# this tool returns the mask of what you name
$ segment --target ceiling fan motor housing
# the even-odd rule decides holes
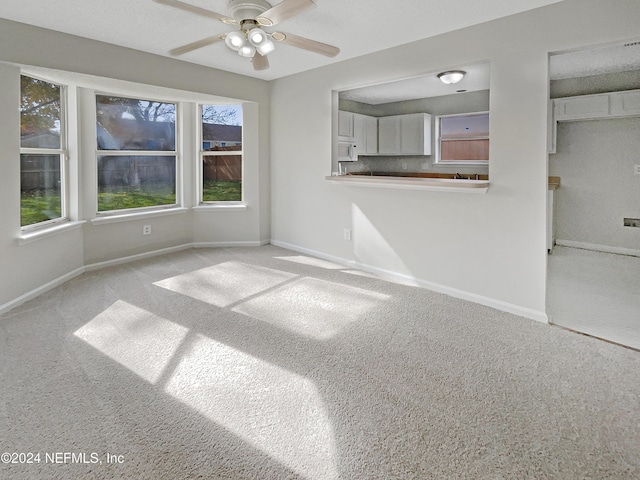
[[[253,20],[267,10],[271,8],[271,5],[265,0],[230,0],[228,6],[229,12],[238,23],[240,23],[245,20]]]

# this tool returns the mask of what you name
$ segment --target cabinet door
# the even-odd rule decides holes
[[[376,117],[364,116],[364,127],[366,139],[366,143],[365,150],[367,154],[373,154],[378,153],[378,120]]]
[[[611,106],[611,114],[617,116],[640,115],[640,90],[634,90],[636,91],[616,92],[610,94]]]
[[[338,137],[353,138],[354,136],[354,114],[350,112],[340,111],[338,113]]]
[[[385,154],[397,154],[400,150],[400,116],[390,116],[388,117],[380,117],[378,120],[378,153]]]
[[[554,106],[555,120],[559,121],[568,120],[574,120],[594,118],[601,118],[609,116],[609,94],[601,95],[588,95],[581,97],[573,97],[554,100]]]
[[[366,153],[366,138],[365,119],[364,115],[353,113],[354,139],[354,145],[355,155],[361,155]]]
[[[400,154],[431,155],[431,116],[427,114],[413,114],[400,116]]]

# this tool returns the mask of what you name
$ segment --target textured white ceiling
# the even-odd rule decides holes
[[[550,76],[552,80],[581,77],[610,73],[636,70],[640,70],[640,39],[619,42],[598,47],[575,51],[555,54],[550,57]]]
[[[364,103],[372,105],[424,98],[455,94],[459,90],[470,92],[490,89],[490,64],[461,65],[455,68],[466,72],[465,76],[459,83],[448,85],[442,83],[437,77],[438,71],[425,75],[377,85],[353,89],[340,92],[340,98]]]
[[[340,92],[340,98],[366,103],[371,105],[453,94],[458,90],[463,89],[469,92],[490,89],[490,64],[479,64],[470,66],[460,65],[455,68],[468,72],[462,81],[453,85],[445,85],[437,79],[437,71],[427,75],[382,84],[364,87]],[[592,47],[586,49],[555,53],[550,56],[550,79],[555,80],[629,71],[640,71],[640,39],[631,39],[610,44]]]
[[[280,30],[337,46],[342,50],[336,57],[330,58],[286,45],[276,44],[276,51],[269,55],[270,70],[254,71],[250,62],[231,51],[221,42],[181,56],[186,61],[268,80],[281,77],[476,24],[554,3],[562,0],[315,0],[316,6],[266,31]],[[16,21],[161,55],[167,56],[170,49],[207,37],[227,32],[234,28],[214,20],[145,0],[0,0],[0,17]],[[185,2],[223,14],[228,14],[227,0],[182,0]],[[281,0],[271,0],[273,6]]]

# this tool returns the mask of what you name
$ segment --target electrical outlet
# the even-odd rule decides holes
[[[351,239],[351,229],[344,229],[344,240],[350,241]]]
[[[424,170],[428,170],[429,168],[429,163],[427,162],[421,164],[421,169]]]
[[[408,168],[408,164],[406,162],[402,162],[402,168],[403,170],[407,170]]]
[[[624,226],[631,227],[635,227],[640,228],[640,219],[632,218],[624,218]]]
[[[151,235],[151,225],[144,225],[143,227],[142,234],[145,235]]]
[[[634,164],[634,175],[640,175],[640,164],[636,164],[635,166]]]

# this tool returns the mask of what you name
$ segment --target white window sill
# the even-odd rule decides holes
[[[378,176],[342,175],[344,176],[328,176],[324,179],[338,183],[369,187],[408,189],[418,189],[445,192],[469,193],[478,194],[487,192],[489,185],[489,180],[472,180],[429,178]]]
[[[189,210],[186,208],[178,207],[176,208],[172,208],[149,211],[110,215],[99,216],[92,219],[90,221],[92,225],[109,224],[149,218],[161,216],[165,216],[185,213]]]
[[[203,204],[196,206],[192,207],[192,210],[196,212],[219,211],[247,211],[247,204],[232,204],[214,203],[211,204]]]
[[[18,239],[18,245],[24,245],[50,237],[62,233],[81,228],[85,221],[73,221],[55,225],[27,232],[22,232]]]

